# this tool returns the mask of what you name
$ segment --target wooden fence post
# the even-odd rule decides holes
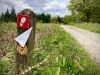
[[[34,12],[29,9],[25,9],[21,11],[17,14],[20,15],[18,14],[29,16],[30,17],[29,26],[32,27],[32,30],[29,36],[28,40],[25,45],[27,46],[28,50],[27,54],[23,55],[19,54],[16,49],[15,56],[16,62],[15,71],[15,75],[21,75],[20,72],[21,74],[21,70],[23,70],[27,69],[32,66],[32,60],[33,62],[32,56],[33,58],[33,52],[35,40],[35,36],[36,22],[36,14],[34,14]],[[17,36],[21,34],[28,29],[18,28],[17,26]],[[31,71],[28,71],[28,72],[23,75],[31,75]]]

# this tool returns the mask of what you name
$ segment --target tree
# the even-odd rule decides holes
[[[60,23],[61,23],[61,20],[59,14],[57,17],[57,22]]]
[[[79,12],[76,16],[76,21],[78,22],[85,21],[86,23],[86,17],[84,13]]]
[[[91,21],[94,22],[100,23],[100,9],[99,9],[97,10],[96,10],[94,14],[93,13]]]
[[[5,22],[9,22],[10,18],[9,10],[7,8],[7,11],[5,13],[5,19],[4,17]]]
[[[63,18],[63,23],[65,24],[68,23],[66,24],[74,23],[76,20],[76,14],[74,10],[72,10],[71,13],[71,15],[65,15]]]
[[[51,23],[57,23],[57,20],[55,16],[52,16],[50,20]]]
[[[45,21],[46,23],[50,23],[50,20],[51,16],[52,15],[49,14],[45,15]]]
[[[70,15],[65,15],[63,19],[63,23],[66,24],[71,24],[69,23],[74,22],[75,18],[74,20],[74,16]]]
[[[12,7],[11,14],[10,15],[10,19],[12,22],[16,22],[17,20],[17,19],[14,7]]]
[[[63,17],[61,17],[58,15],[54,16],[52,16],[50,20],[52,24],[53,23],[63,23]]]
[[[45,23],[45,14],[43,13],[42,12],[40,17],[42,21],[42,23]]]
[[[50,22],[51,15],[49,14],[46,15],[43,13],[39,14],[37,14],[37,22],[47,23],[51,23]]]
[[[9,22],[9,21],[16,22],[17,20],[17,19],[14,7],[12,7],[11,12],[10,14],[8,8],[7,10],[4,14],[3,11],[0,18],[1,23],[2,21]]]
[[[86,17],[86,21],[89,22],[91,18],[91,17],[93,14],[97,9],[98,7],[99,9],[100,1],[100,0],[70,0],[70,5],[68,6],[69,10],[74,10],[78,12],[84,13]]]
[[[2,13],[0,18],[0,22],[4,21],[5,15],[2,11]]]

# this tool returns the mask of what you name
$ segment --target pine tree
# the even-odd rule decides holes
[[[2,13],[0,18],[0,22],[4,21],[5,16],[3,12]]]
[[[45,15],[45,21],[46,23],[50,23],[50,20],[51,16],[52,15],[49,14]]]
[[[10,18],[9,10],[7,8],[7,12],[6,10],[4,20],[6,22],[9,22]]]
[[[17,21],[17,19],[14,7],[12,7],[10,18],[10,21],[15,22]]]

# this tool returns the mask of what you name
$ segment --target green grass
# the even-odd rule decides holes
[[[72,26],[74,26],[84,29],[94,32],[99,33],[100,35],[100,24],[94,23],[77,23]]]
[[[46,62],[42,63],[43,64],[32,69],[32,75],[100,75],[100,65],[90,58],[89,56],[74,39],[74,38],[63,30],[59,25],[60,24],[47,24],[37,23],[36,30],[35,47],[33,53],[33,66],[39,63],[45,59],[46,59]],[[15,59],[14,56],[15,43],[13,43],[13,46],[8,48],[7,50],[7,54],[6,55],[0,63],[0,75],[14,75],[14,69],[15,65],[14,60]],[[15,30],[16,27],[14,27],[15,23],[11,23],[13,24],[10,28],[12,29],[8,30],[10,34],[12,31],[13,30]],[[2,46],[6,46],[2,49],[0,45],[0,50],[2,50],[2,51],[6,49],[9,46],[4,44],[6,43],[3,43]],[[12,25],[9,23],[4,25],[7,26]],[[5,32],[2,36],[3,36],[8,33]],[[2,37],[2,40],[0,40],[1,42],[3,39]],[[5,31],[4,29],[3,33]],[[14,31],[15,33],[16,35],[16,32]],[[9,42],[8,40],[7,42]]]
[[[49,59],[46,61],[48,62],[46,62],[41,66],[35,69],[33,72],[34,74],[34,71],[37,73],[32,75],[38,75],[36,74],[43,75],[56,75],[56,74],[58,70],[59,69],[60,71],[60,74],[58,75],[96,75],[94,74],[99,75],[100,73],[100,68],[98,66],[89,56],[81,47],[74,39],[73,37],[72,37],[62,29],[59,25],[55,24],[39,24],[41,25],[37,25],[37,29],[36,33],[40,35],[39,39],[37,39],[40,43],[39,42],[35,50],[35,54],[34,55],[37,53],[39,54],[35,56],[37,57],[35,57],[34,58],[35,62],[37,61],[41,61],[45,58]],[[35,58],[37,58],[37,60],[35,60]],[[59,68],[60,67],[60,69]]]
[[[16,23],[11,23],[13,22],[7,23],[4,22],[0,23],[0,58],[1,59],[1,57],[2,56],[3,56],[2,60],[1,60],[0,61],[0,75],[14,75],[14,66],[15,62],[14,64],[14,58],[15,44],[14,40],[16,32]]]
[[[0,24],[0,37],[2,37],[5,33],[9,33],[9,31],[16,30],[16,23],[11,23],[13,22],[8,23],[2,22]]]

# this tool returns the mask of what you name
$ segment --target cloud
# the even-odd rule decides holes
[[[61,3],[61,0],[54,0],[54,1],[47,3],[45,3],[45,8],[44,6],[43,10],[49,12],[47,13],[51,13],[51,15],[58,15],[63,16],[67,14],[70,14],[69,10],[66,8],[66,4],[67,6],[69,4],[69,0],[65,1],[67,0],[63,0]]]
[[[67,4],[68,6],[69,0],[16,0],[18,1],[14,0],[0,0],[0,15],[3,11],[4,13],[8,8],[10,12],[12,6],[13,7],[14,7],[16,11],[16,13],[17,13],[26,8],[29,8],[30,9],[37,14],[40,13],[42,13],[54,15],[59,15],[64,16],[64,15],[69,13],[68,9],[66,7]]]
[[[10,12],[11,8],[12,7],[13,7],[17,9],[18,10],[19,8],[19,10],[25,6],[28,6],[26,5],[27,4],[23,5],[23,0],[19,1],[21,0],[14,1],[16,0],[0,0],[0,10],[1,8],[0,12],[5,12],[8,8]]]
[[[41,7],[45,4],[43,3],[46,3],[46,0],[24,0],[24,3],[27,4],[28,4],[32,7]]]
[[[58,11],[65,9],[66,5],[66,4],[62,2],[57,2],[59,1],[55,0],[54,1],[49,3],[45,3],[45,7],[44,8],[45,11],[53,11],[51,10],[55,11],[60,10]]]
[[[22,10],[26,8],[28,8],[32,10],[36,13],[40,13],[43,12],[43,8],[45,3],[46,3],[46,0],[16,0],[18,1],[14,0],[0,0],[0,12],[4,12],[8,9],[11,10],[11,7],[14,7],[16,11],[16,13],[17,13]]]
[[[46,3],[46,0],[24,0],[24,4],[28,4],[29,5],[31,10],[33,10],[33,12],[38,13],[43,13],[44,12],[43,8],[45,3]]]

